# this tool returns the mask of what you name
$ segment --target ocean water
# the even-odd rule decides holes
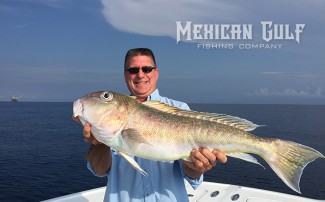
[[[94,177],[86,168],[85,154],[89,145],[83,141],[81,125],[71,120],[72,110],[72,103],[46,103],[20,102],[16,103],[6,102],[0,102],[0,201],[39,201],[106,185],[106,179]],[[276,137],[293,141],[312,147],[325,154],[325,106],[295,105],[231,105],[209,104],[190,104],[192,110],[227,114],[241,117],[265,126],[257,129],[252,133],[264,137]],[[240,160],[229,158],[227,164],[219,164],[212,170],[205,174],[205,180],[208,181],[239,185],[276,191],[292,194],[296,194],[282,182],[262,159],[257,157],[266,168]],[[325,159],[318,159],[306,166],[300,184],[302,196],[319,199],[325,199]]]

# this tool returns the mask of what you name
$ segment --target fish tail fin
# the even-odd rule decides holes
[[[268,163],[273,170],[284,182],[288,186],[295,191],[301,194],[299,184],[301,176],[305,167],[311,162],[318,158],[325,158],[321,153],[314,149],[297,143],[276,139],[273,141],[274,145],[274,149],[270,149],[267,154],[263,156],[264,160]]]

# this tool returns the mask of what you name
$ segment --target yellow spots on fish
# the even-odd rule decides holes
[[[124,124],[127,118],[125,111],[126,110],[122,107],[120,107],[116,109],[118,110],[112,110],[107,116],[103,117],[103,123],[107,125],[114,125],[119,126]]]
[[[119,113],[124,113],[122,114],[126,113],[126,108],[124,106],[119,106],[121,107],[118,107],[117,111],[118,109]]]
[[[109,125],[119,125],[123,122],[121,120],[115,119],[116,120],[112,119],[114,120],[110,119],[106,120],[108,121],[104,121]]]

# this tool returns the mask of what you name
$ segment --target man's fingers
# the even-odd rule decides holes
[[[85,138],[92,136],[91,135],[90,130],[91,132],[91,125],[87,123],[86,123],[83,128],[83,134]]]
[[[95,145],[100,144],[102,143],[100,142],[95,138],[94,137],[91,133],[91,125],[88,123],[86,123],[83,127],[83,133],[84,141],[86,142],[90,142]],[[80,123],[81,123],[80,119],[77,117],[72,116],[72,119]]]
[[[94,139],[90,142],[95,145],[101,144],[100,143],[97,139],[93,138]]]
[[[73,116],[72,115],[72,119],[77,122],[80,123],[81,123],[81,122],[78,116],[77,117]]]
[[[94,138],[91,133],[91,125],[87,123],[86,123],[83,128],[83,132],[84,140],[87,142],[91,142],[95,139]]]
[[[203,167],[209,163],[209,159],[208,159],[202,154],[200,150],[193,150],[192,153],[192,159],[198,167],[202,168]]]
[[[85,137],[84,136],[84,141],[87,142],[92,142],[95,138],[92,136],[88,137],[87,138]]]
[[[196,166],[194,162],[189,162],[185,160],[183,160],[183,162],[185,165],[193,170],[197,169],[196,168]]]
[[[222,152],[218,150],[213,150],[212,152],[216,157],[217,161],[220,161],[222,163],[226,163],[227,161],[227,156]]]
[[[203,148],[204,149],[200,149],[201,154],[206,158],[208,159],[209,164],[215,165],[216,163],[217,158],[216,158],[215,154],[210,151],[210,150]]]

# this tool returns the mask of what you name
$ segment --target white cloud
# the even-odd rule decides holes
[[[276,71],[274,72],[263,72],[260,74],[267,75],[288,75],[288,73],[286,72]]]
[[[267,88],[262,88],[257,91],[254,93],[249,93],[249,95],[263,96],[267,96],[286,97],[324,97],[324,95],[322,95],[322,89],[323,88],[319,87],[318,88],[314,90],[310,89],[302,90],[297,90],[288,88],[281,90],[270,90]]]
[[[34,22],[29,23],[22,24],[15,26],[15,28],[20,29],[22,29],[33,25],[37,23]]]
[[[282,77],[287,79],[290,78],[298,79],[303,80],[308,80],[312,81],[319,80],[323,80],[325,79],[325,75],[323,74],[318,74],[307,72],[287,72],[276,71],[272,72],[263,72],[260,74],[268,76],[275,78],[273,77]]]
[[[212,22],[212,19],[217,19],[217,21],[224,22],[234,19],[233,12],[236,12],[239,16],[241,12],[237,6],[221,1],[217,2],[212,0],[194,1],[183,0],[177,1],[168,0],[166,1],[162,1],[140,0],[142,1],[124,0],[118,1],[102,0],[103,6],[104,4],[103,13],[107,21],[115,28],[122,31],[146,35],[161,36],[167,36],[176,37],[176,21],[192,21],[198,23],[207,23]]]
[[[52,7],[58,8],[62,8],[63,6],[62,4],[67,2],[67,0],[22,0],[25,2],[39,4]]]
[[[10,12],[8,13],[16,11],[16,9],[12,7],[4,5],[1,5],[0,3],[0,12]]]
[[[140,0],[136,1],[132,0],[121,0],[117,1],[107,0],[101,0],[103,6],[103,13],[106,19],[112,26],[121,31],[139,34],[157,36],[165,36],[176,37],[176,21],[193,21],[193,23],[213,24],[224,23],[239,23],[258,24],[260,27],[260,21],[270,20],[279,23],[302,23],[311,22],[319,25],[323,24],[324,13],[322,9],[325,5],[325,1],[313,0],[302,0],[298,2],[294,0],[283,1],[275,0],[271,2],[266,0],[256,1],[249,0],[241,2],[240,1],[206,0],[199,1],[193,0],[182,0],[178,1],[168,0]],[[324,26],[319,26],[319,29],[323,29]],[[313,14],[309,13],[310,10]]]

